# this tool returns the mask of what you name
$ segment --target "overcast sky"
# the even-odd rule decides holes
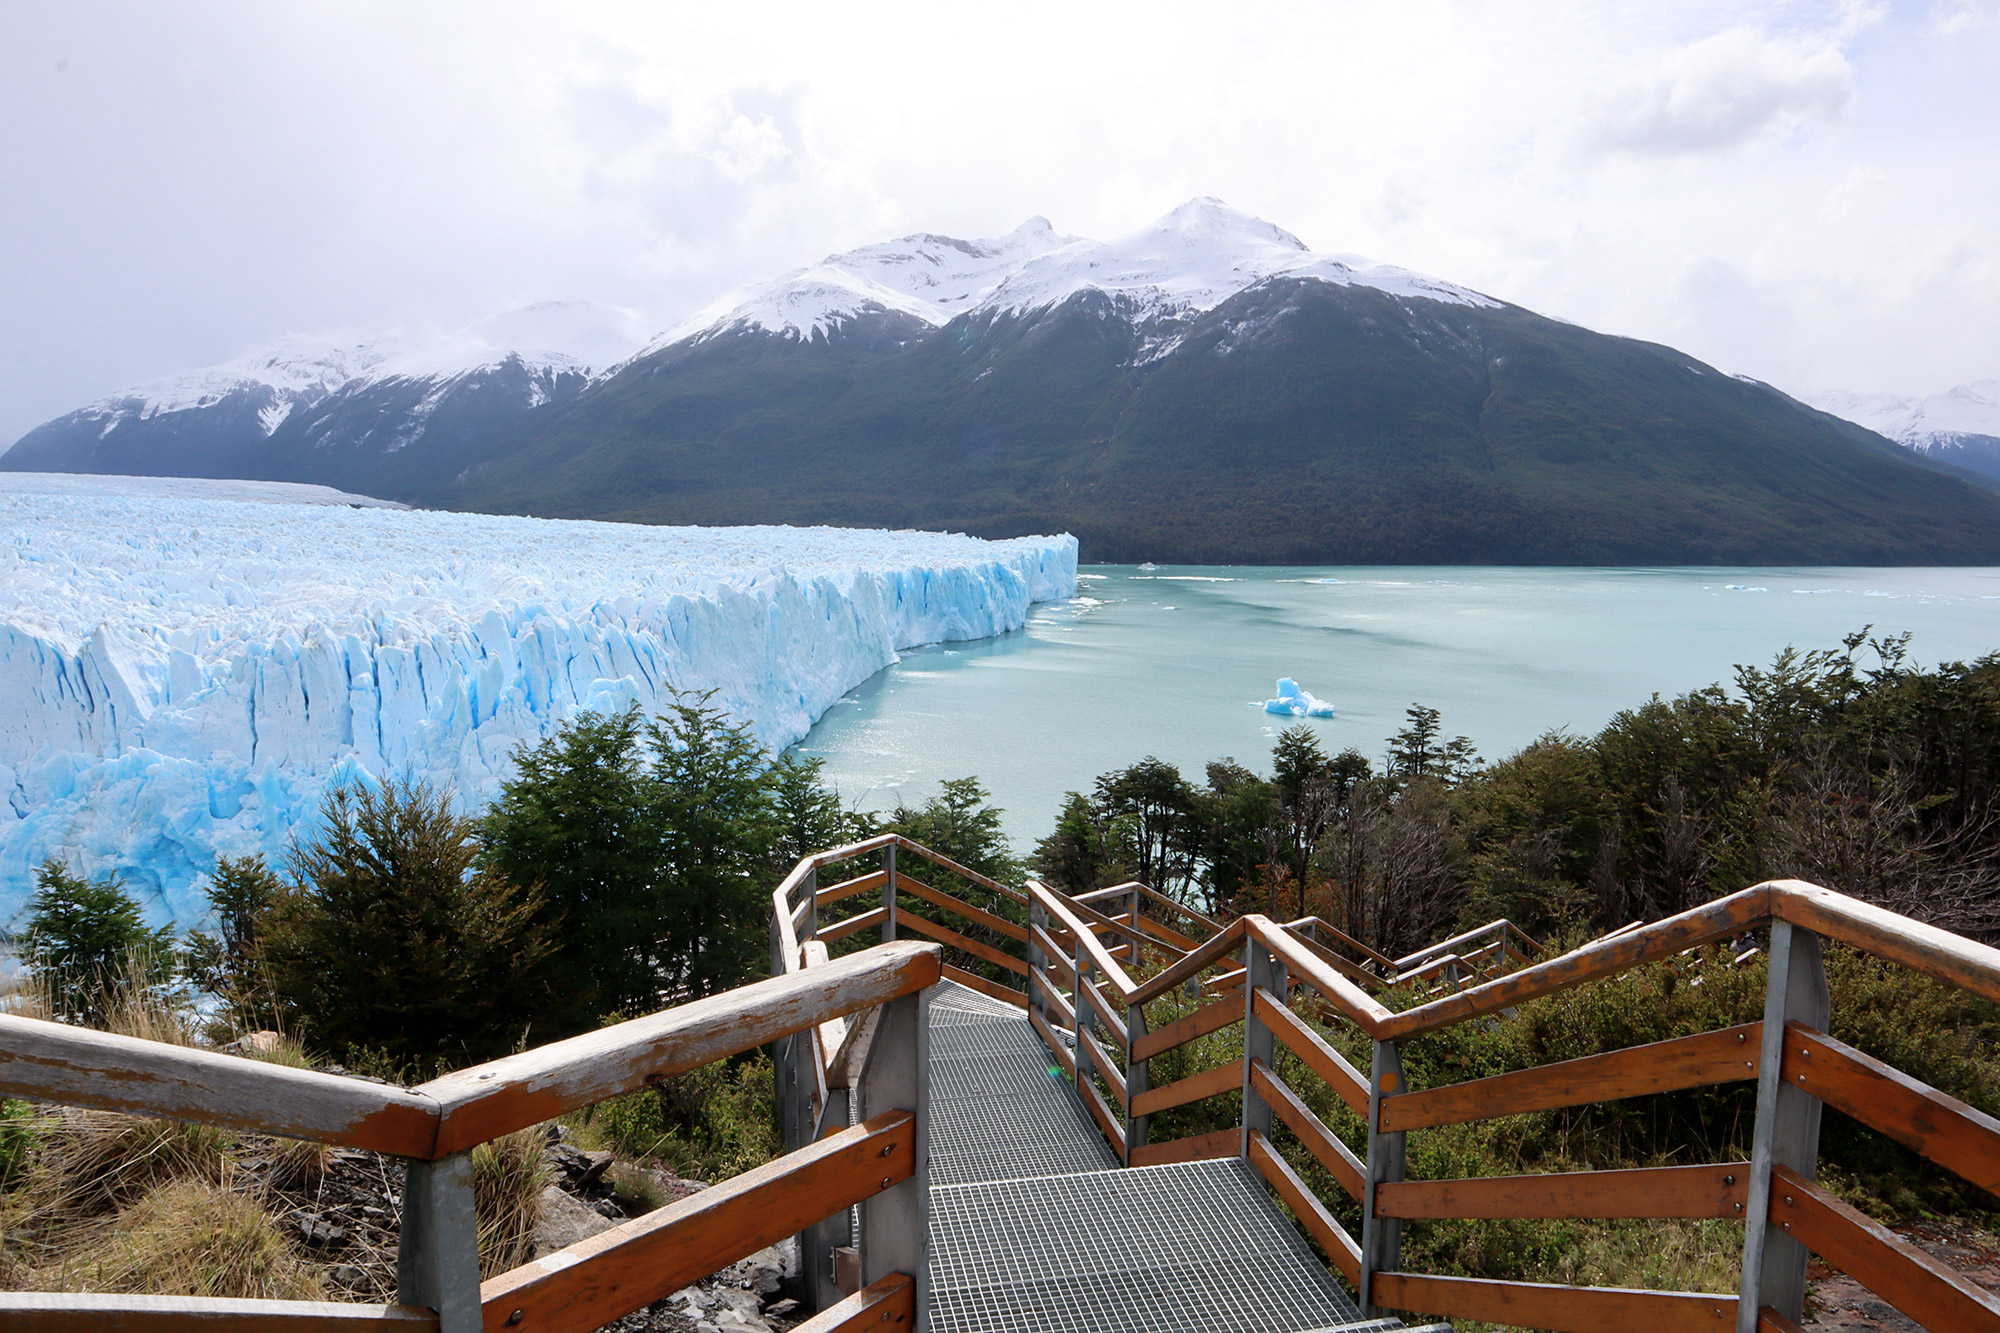
[[[921,4],[433,3],[20,3],[0,12],[0,441],[120,386],[237,355],[288,333],[447,329],[532,300],[582,298],[640,309],[659,327],[727,290],[856,244],[917,230],[992,236],[1037,213],[1070,234],[1115,237],[1197,195],[1212,194],[1296,232],[1312,248],[1394,262],[1604,331],[1655,339],[1795,392],[1821,387],[1928,393],[2000,371],[2000,4],[1498,3]]]

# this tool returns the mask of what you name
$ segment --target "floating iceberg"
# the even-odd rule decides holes
[[[1291,678],[1281,678],[1276,683],[1277,697],[1264,702],[1263,707],[1267,713],[1300,717],[1332,718],[1336,713],[1333,705],[1317,698],[1303,689]]]
[[[0,847],[0,927],[17,919],[41,860],[61,855],[83,874],[119,873],[156,919],[192,924],[204,914],[198,882],[219,855],[283,856],[295,824],[312,814],[328,781],[350,774],[411,774],[455,787],[468,809],[488,801],[511,770],[509,754],[586,710],[664,706],[674,690],[703,691],[768,748],[793,743],[842,695],[915,645],[985,637],[1022,627],[1031,604],[1076,593],[1076,542],[1066,535],[995,542],[935,533],[783,528],[675,528],[400,510],[317,486],[11,474],[0,492]]]

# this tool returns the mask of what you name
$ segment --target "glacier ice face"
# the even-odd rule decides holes
[[[1279,678],[1276,683],[1276,697],[1266,701],[1262,705],[1265,712],[1285,716],[1330,718],[1336,715],[1332,704],[1319,699],[1298,685],[1294,678]]]
[[[1068,536],[993,542],[935,533],[779,528],[671,528],[399,510],[317,487],[176,479],[151,489],[136,479],[13,474],[0,495],[0,839],[0,925],[17,918],[42,859],[60,855],[82,874],[119,873],[158,920],[202,917],[199,879],[221,854],[283,856],[293,829],[336,777],[406,773],[453,785],[469,809],[489,800],[510,770],[510,753],[585,710],[664,706],[674,690],[705,691],[768,748],[796,741],[837,698],[916,644],[984,637],[1021,627],[1031,604],[1075,594],[1077,544]]]

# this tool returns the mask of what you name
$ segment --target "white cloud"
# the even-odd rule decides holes
[[[0,51],[0,292],[0,441],[108,390],[312,329],[451,328],[529,300],[573,297],[646,310],[661,328],[732,287],[908,230],[991,235],[1039,213],[1073,234],[1113,236],[1197,194],[1214,194],[1287,227],[1314,246],[1411,266],[1592,327],[1661,340],[1771,381],[1918,390],[2000,372],[2000,172],[2000,28],[1971,7],[1868,12],[1836,0],[1546,0],[1530,8],[1436,0],[1240,0],[1227,11],[1188,0],[1088,5],[1022,0],[1004,11],[893,0],[857,7],[482,0],[301,0],[295,5],[166,7],[134,0],[78,0],[14,13]],[[1688,276],[1713,260],[1756,297],[1754,330],[1721,281]]]
[[[1599,109],[1590,137],[1600,145],[1642,153],[1699,153],[1734,148],[1768,136],[1836,124],[1848,116],[1856,101],[1854,70],[1837,46],[1827,41],[1771,38],[1744,26],[1736,26],[1665,53],[1654,66],[1616,89]]]

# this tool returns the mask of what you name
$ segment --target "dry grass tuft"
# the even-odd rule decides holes
[[[124,1212],[115,1228],[108,1228],[69,1257],[47,1285],[54,1289],[292,1300],[325,1299],[326,1290],[316,1270],[287,1243],[277,1224],[258,1201],[206,1180],[181,1179],[163,1183]]]
[[[546,1129],[533,1126],[473,1148],[472,1163],[482,1280],[526,1263],[532,1252],[541,1193],[552,1177],[543,1157]]]

